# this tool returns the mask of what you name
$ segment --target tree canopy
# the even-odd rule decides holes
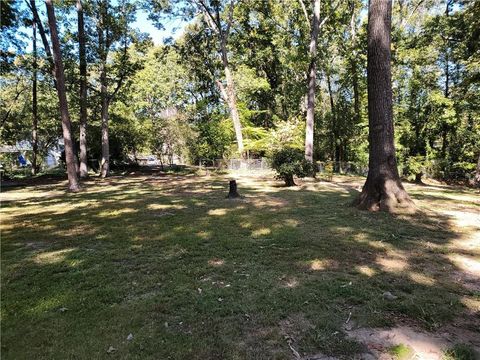
[[[60,41],[75,150],[93,170],[101,169],[104,176],[108,174],[105,163],[115,167],[141,154],[156,154],[164,160],[174,154],[191,163],[242,156],[255,157],[269,156],[285,144],[301,149],[305,146],[305,120],[310,110],[312,141],[311,157],[314,161],[351,162],[365,166],[368,161],[367,55],[367,10],[365,2],[357,0],[342,1],[320,0],[318,20],[313,5],[299,0],[191,1],[150,0],[141,2],[99,0],[83,2],[86,75],[81,75],[77,10],[73,1],[55,1]],[[421,181],[423,174],[450,181],[472,181],[480,154],[480,23],[480,5],[478,1],[452,0],[402,0],[394,2],[392,13],[392,59],[393,116],[398,163],[401,175]],[[2,0],[1,85],[1,144],[32,142],[33,72],[37,71],[37,147],[39,167],[45,154],[61,135],[60,117],[49,55],[42,38],[38,39],[35,71],[31,26],[35,21],[50,35],[45,8],[37,3],[38,20],[27,3]],[[185,25],[182,30],[160,44],[134,25],[136,17],[141,11],[160,28],[167,28],[171,19],[181,19]],[[85,125],[83,129],[80,90],[82,76],[86,76]],[[307,82],[315,95],[314,109],[307,102]],[[85,155],[80,154],[79,138],[85,140]]]

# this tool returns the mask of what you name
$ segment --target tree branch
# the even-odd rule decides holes
[[[228,18],[227,23],[227,25],[225,33],[225,37],[228,38],[231,27],[233,21],[233,17],[235,1],[233,0],[231,0],[229,8]]]
[[[302,8],[305,18],[307,25],[308,23],[308,28],[311,29],[311,22],[309,18],[307,10],[305,4],[303,0],[299,0],[299,2]]]

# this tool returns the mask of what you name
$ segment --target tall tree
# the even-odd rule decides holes
[[[188,2],[181,0],[149,0],[152,7],[151,17],[158,23],[163,13],[169,16],[178,16],[183,18],[194,17],[201,14],[208,30],[204,32],[210,35],[207,40],[213,39],[218,49],[225,78],[225,85],[216,74],[215,82],[222,98],[227,105],[232,119],[238,150],[241,155],[245,156],[242,129],[237,103],[237,91],[231,67],[230,61],[231,49],[229,49],[229,43],[234,17],[234,12],[236,5],[240,3],[235,0],[193,0]],[[216,73],[216,69],[208,69],[209,72]]]
[[[219,44],[222,63],[226,81],[226,90],[221,81],[217,79],[217,85],[218,85],[222,96],[229,108],[233,123],[238,147],[238,151],[243,157],[244,153],[244,146],[243,141],[242,128],[238,111],[235,85],[229,62],[227,46],[233,19],[235,0],[231,0],[227,12],[227,16],[224,25],[222,22],[220,2],[212,0],[210,4],[203,0],[197,0],[198,5],[204,16],[207,23],[211,29],[217,35]]]
[[[86,43],[84,23],[84,16],[82,2],[81,0],[77,0],[76,6],[77,10],[78,33],[79,55],[80,86],[80,161],[80,177],[84,178],[88,176],[87,157],[87,73],[86,50]]]
[[[368,97],[369,131],[369,172],[361,193],[355,203],[359,208],[373,211],[382,210],[392,212],[401,206],[413,210],[413,203],[402,184],[398,172],[394,141],[391,72],[391,38],[392,0],[370,0],[368,14],[368,44],[367,67]]]
[[[66,165],[70,191],[79,191],[80,187],[75,166],[75,160],[70,118],[68,107],[65,80],[64,69],[63,65],[59,39],[58,35],[56,18],[52,0],[45,0],[47,11],[48,21],[50,32],[54,65],[54,70],[56,82],[57,95],[58,95],[62,126],[65,152]]]
[[[474,182],[475,185],[480,187],[480,154],[479,154],[477,163],[475,175]]]
[[[119,1],[114,7],[108,0],[98,0],[94,9],[96,15],[97,51],[99,66],[100,99],[101,105],[101,143],[102,153],[100,171],[100,176],[104,177],[108,176],[110,169],[109,119],[109,108],[119,91],[125,83],[129,76],[137,70],[138,64],[130,63],[129,47],[134,40],[129,24],[134,21],[135,13],[135,8],[134,3],[128,0]]]
[[[38,168],[37,160],[38,150],[38,117],[37,84],[38,63],[37,59],[38,55],[37,50],[37,36],[36,23],[34,19],[32,22],[32,47],[33,45],[32,53],[33,57],[32,66],[32,154],[32,175],[36,175]]]
[[[32,13],[33,18],[35,22],[41,37],[45,52],[50,66],[50,70],[53,76],[55,87],[56,85],[56,80],[54,66],[54,61],[52,53],[45,29],[41,20],[37,9],[35,0],[30,0],[30,2],[25,0],[27,5],[30,9]]]
[[[308,161],[313,162],[313,150],[314,128],[315,102],[316,78],[316,60],[318,36],[320,28],[320,0],[313,0],[313,14],[311,24],[309,23],[311,29],[310,34],[310,41],[309,52],[310,62],[307,77],[307,84],[308,88],[307,93],[307,112],[306,121],[305,144],[305,157]],[[305,14],[307,18],[308,21],[307,13]]]

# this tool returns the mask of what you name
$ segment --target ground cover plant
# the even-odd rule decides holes
[[[94,359],[107,358],[130,359],[230,359],[353,358],[357,356],[394,356],[398,349],[409,348],[409,343],[380,343],[362,335],[362,330],[389,329],[416,331],[433,344],[443,335],[445,356],[475,353],[480,344],[479,221],[480,203],[478,193],[470,189],[433,184],[425,186],[405,184],[419,211],[414,215],[395,215],[365,212],[349,206],[365,179],[337,175],[329,183],[316,179],[298,180],[296,187],[288,188],[269,177],[236,176],[242,199],[226,200],[229,175],[198,176],[193,173],[136,173],[102,179],[90,179],[84,183],[86,190],[79,193],[66,193],[64,181],[2,190],[1,228],[2,240],[2,359]]]

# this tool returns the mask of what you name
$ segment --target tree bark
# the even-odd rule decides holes
[[[477,163],[476,172],[474,180],[474,184],[478,187],[480,187],[480,154],[479,154]]]
[[[78,34],[79,54],[80,87],[80,159],[80,177],[84,178],[88,176],[87,156],[87,74],[86,51],[85,37],[84,20],[83,9],[81,0],[77,0]]]
[[[225,33],[220,32],[220,40],[221,44],[222,60],[226,79],[227,89],[226,88],[227,102],[231,115],[236,137],[238,150],[242,157],[244,156],[244,150],[242,130],[240,119],[237,106],[235,86],[232,74],[229,67],[228,56],[227,54]]]
[[[233,20],[233,13],[235,4],[235,0],[230,0],[228,11],[228,17],[225,28],[221,25],[221,20],[219,3],[215,3],[213,11],[203,0],[198,0],[200,11],[203,12],[205,19],[211,29],[217,34],[220,46],[221,58],[225,74],[227,86],[227,89],[224,88],[222,83],[218,80],[217,81],[222,96],[228,105],[234,127],[237,142],[238,150],[243,158],[245,155],[243,141],[242,129],[237,107],[235,86],[232,74],[230,70],[227,51],[227,43],[230,30]]]
[[[332,160],[334,163],[334,171],[337,172],[339,171],[338,165],[340,160],[339,144],[337,144],[338,138],[338,132],[336,127],[337,125],[336,118],[337,120],[336,114],[335,103],[331,83],[331,79],[329,70],[326,71],[327,85],[328,92],[329,94],[330,108],[332,116],[332,147],[333,153]]]
[[[296,186],[296,183],[294,182],[294,178],[292,174],[288,174],[287,176],[286,174],[284,178],[285,184],[288,187]]]
[[[100,175],[103,179],[109,175],[110,168],[109,163],[110,158],[109,149],[109,133],[108,122],[109,118],[108,113],[109,103],[107,86],[106,79],[106,73],[105,64],[103,64],[101,72],[101,139],[102,155],[100,171]]]
[[[98,33],[99,53],[101,63],[100,76],[100,81],[101,117],[101,140],[102,156],[100,166],[100,175],[103,179],[109,175],[110,168],[109,163],[110,159],[109,148],[108,114],[109,100],[107,77],[107,68],[106,70],[108,53],[108,33],[104,33],[104,26],[107,19],[106,19],[108,12],[107,5],[108,7],[108,2],[102,2],[100,18],[97,29]]]
[[[227,198],[230,199],[241,198],[241,195],[238,193],[236,180],[230,180],[229,185],[229,194],[228,192]]]
[[[351,39],[351,46],[350,63],[352,75],[352,83],[354,99],[354,103],[355,121],[358,125],[361,121],[361,112],[360,108],[361,106],[360,101],[359,84],[359,80],[357,66],[357,62],[356,41],[357,37],[356,22],[356,18],[355,1],[352,1],[351,4],[352,11],[350,23]]]
[[[54,85],[56,89],[57,85],[55,74],[55,70],[54,68],[55,66],[54,61],[51,50],[44,27],[38,13],[36,6],[35,0],[30,0],[30,3],[26,2],[32,13],[34,20],[35,21],[40,34],[46,55],[48,61],[50,65],[50,70],[53,77]]]
[[[32,37],[33,55],[33,62],[32,66],[33,70],[32,78],[32,154],[32,175],[36,175],[38,171],[37,157],[38,155],[38,129],[37,90],[37,71],[38,67],[37,58],[37,38],[36,23],[34,20],[32,23],[33,39]]]
[[[316,60],[318,36],[320,27],[320,0],[314,0],[313,5],[313,17],[311,27],[311,31],[309,52],[310,62],[307,77],[307,85],[308,89],[307,94],[307,111],[306,122],[305,145],[305,159],[313,163],[313,152],[314,126],[315,104],[316,76]]]
[[[45,0],[46,5],[51,38],[53,53],[54,66],[57,92],[59,100],[65,151],[66,165],[69,184],[69,190],[74,191],[79,191],[80,187],[75,167],[75,161],[72,138],[70,117],[69,115],[66,91],[64,71],[57,29],[56,19],[52,0]]]
[[[445,98],[448,98],[450,93],[449,88],[450,78],[449,61],[450,63],[449,54],[449,49],[450,51],[449,42],[447,38],[445,41],[446,50],[445,53],[445,85],[444,94]],[[445,15],[448,21],[448,18],[450,14],[450,9],[453,4],[452,0],[447,0],[446,3]]]
[[[354,203],[360,208],[372,211],[383,210],[395,213],[400,207],[410,211],[414,210],[413,202],[403,187],[398,173],[394,142],[394,134],[391,77],[391,30],[392,0],[370,0],[369,4],[368,25],[368,45],[367,68],[368,96],[369,124],[369,172],[361,193]]]

